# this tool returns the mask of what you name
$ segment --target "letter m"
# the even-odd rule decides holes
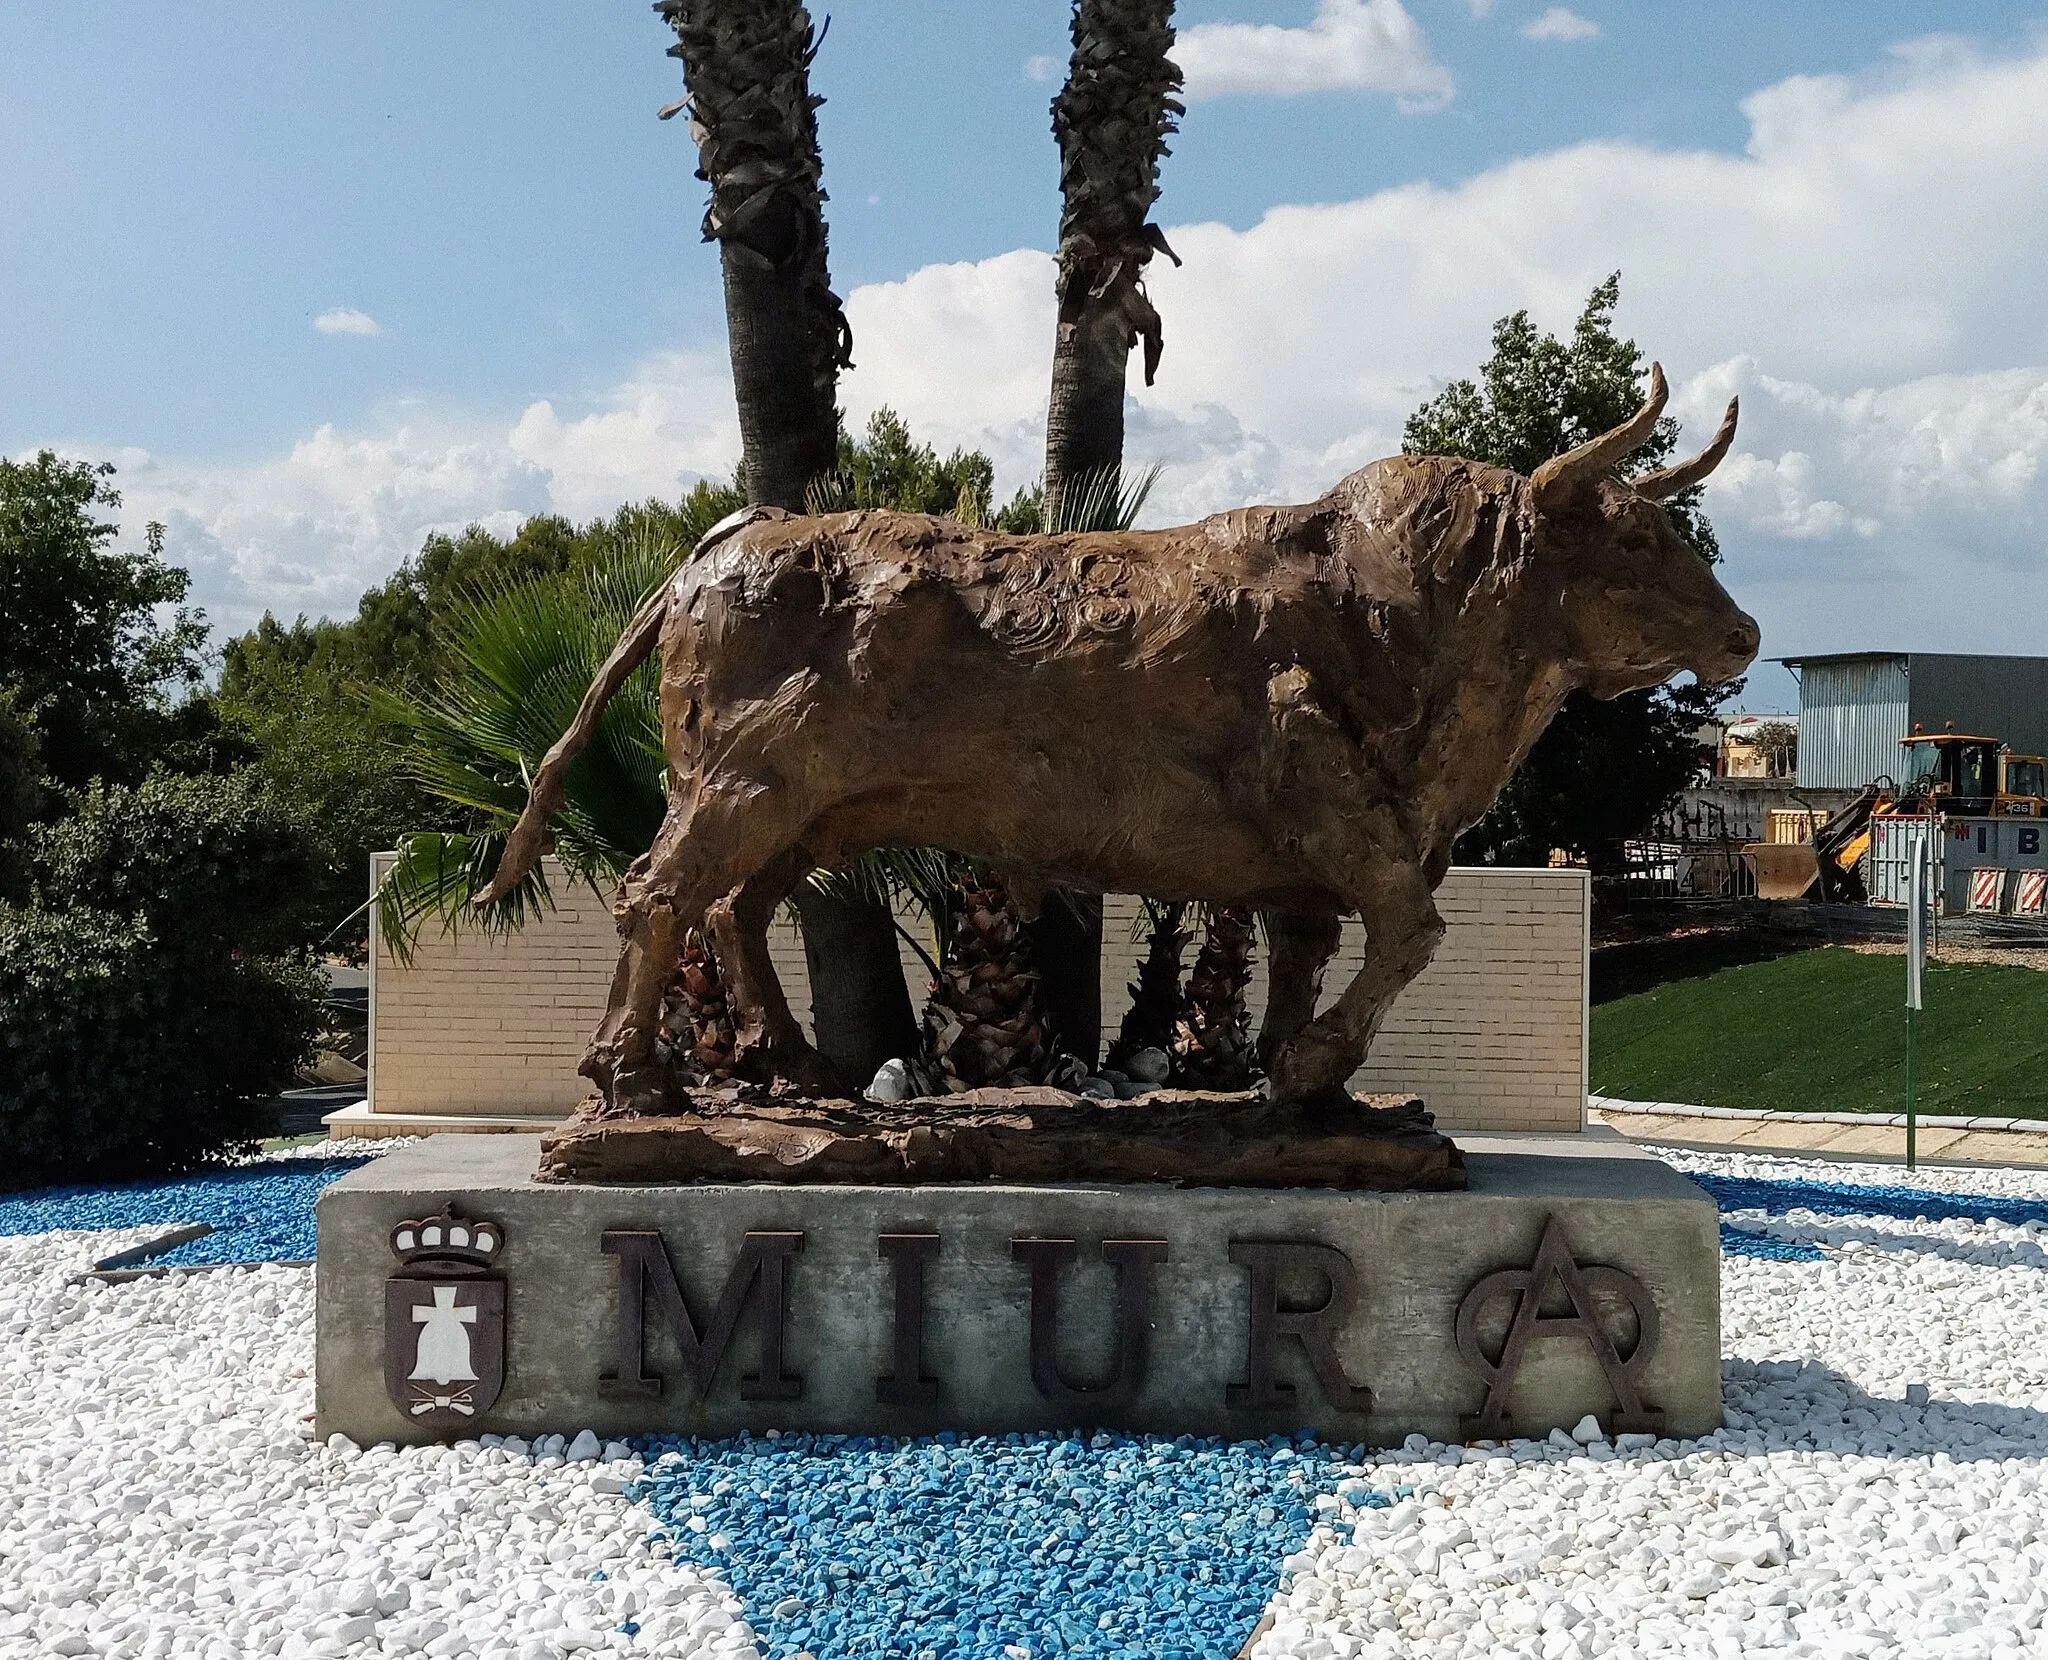
[[[653,1231],[605,1231],[600,1248],[620,1261],[617,1370],[598,1378],[598,1391],[604,1397],[659,1395],[664,1380],[645,1370],[645,1316],[649,1292],[678,1344],[683,1368],[701,1396],[707,1393],[745,1305],[757,1291],[762,1320],[762,1352],[759,1372],[741,1377],[738,1394],[742,1400],[794,1400],[802,1395],[802,1377],[785,1373],[783,1352],[788,1260],[802,1249],[803,1233],[748,1232],[701,1331],[690,1312],[661,1234]]]

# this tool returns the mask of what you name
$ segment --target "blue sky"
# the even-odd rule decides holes
[[[2044,55],[2041,6],[1862,4],[1321,0],[1188,0],[1178,11],[1195,89],[1157,210],[1190,266],[1153,282],[1169,331],[1160,384],[1135,413],[1131,452],[1168,462],[1158,511],[1170,516],[1317,488],[1398,442],[1399,415],[1442,380],[1475,366],[1492,317],[1522,304],[1559,327],[1599,273],[1625,271],[1623,323],[1668,364],[1688,419],[1737,388],[1757,410],[1757,443],[1710,504],[1729,547],[1731,581],[1766,622],[1768,651],[1879,644],[2046,651],[2036,465],[2048,372],[2040,258],[2048,229],[2033,76]],[[556,507],[581,515],[730,464],[733,443],[714,255],[696,232],[703,200],[685,131],[653,119],[681,82],[649,7],[365,3],[319,13],[264,5],[46,7],[0,2],[0,452],[51,444],[118,462],[136,515],[163,516],[217,619],[240,625],[264,609],[345,612],[432,527]],[[842,4],[817,67],[835,274],[860,334],[849,412],[892,401],[936,439],[989,446],[1009,485],[1027,481],[1042,418],[1047,267],[1058,203],[1046,104],[1065,65],[1064,3]],[[1232,22],[1292,30],[1256,62]]]

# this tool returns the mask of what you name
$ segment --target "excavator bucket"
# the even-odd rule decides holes
[[[1757,897],[1764,899],[1800,899],[1816,887],[1819,879],[1819,862],[1814,846],[1809,843],[1750,843],[1742,851],[1755,873]]]

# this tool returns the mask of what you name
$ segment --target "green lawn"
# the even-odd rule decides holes
[[[1593,1091],[1618,1098],[1750,1109],[1894,1112],[1904,1111],[1905,959],[1822,948],[1731,964],[1679,979],[1639,973],[1609,980],[1617,993],[1591,1011],[1590,1068]],[[1931,1114],[2048,1117],[2048,973],[2017,967],[1929,963],[1920,1026],[1918,1110]]]

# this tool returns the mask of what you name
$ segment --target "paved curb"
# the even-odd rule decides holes
[[[1629,1114],[1778,1123],[1903,1128],[1907,1122],[1904,1114],[1819,1113],[1720,1108],[1678,1103],[1646,1103],[1588,1094],[1587,1110],[1607,1114]],[[1945,1115],[1915,1115],[1919,1128],[2048,1134],[2048,1118],[1968,1117]]]

